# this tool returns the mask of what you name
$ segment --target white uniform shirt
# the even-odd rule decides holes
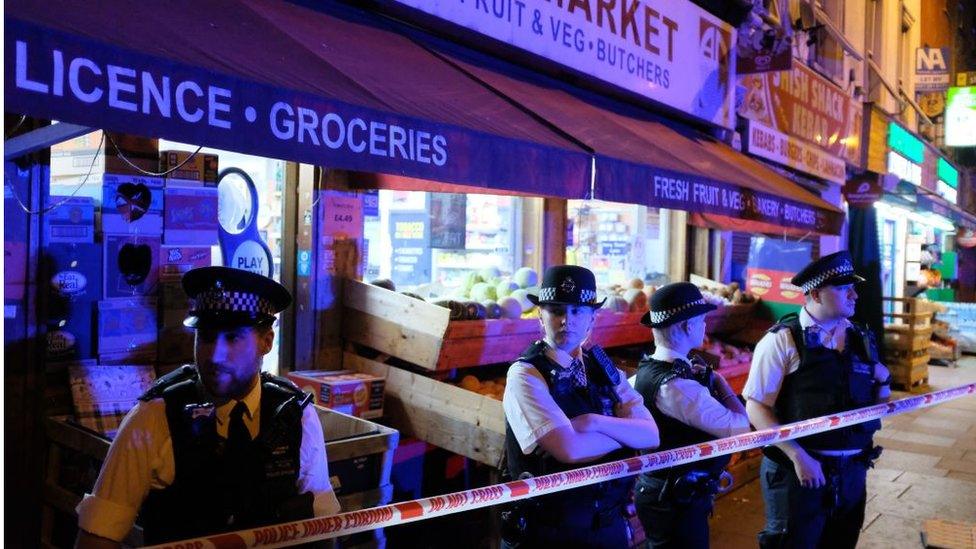
[[[541,373],[533,365],[518,360],[509,368],[503,400],[503,407],[509,424],[524,454],[529,454],[537,448],[538,440],[556,428],[571,425],[571,421],[555,402]],[[651,415],[643,403],[643,398],[630,386],[624,373],[618,369],[620,376],[620,383],[614,388],[621,400],[615,407],[615,416],[624,418],[652,419]],[[563,368],[570,367],[574,357],[567,353],[550,345],[546,352],[547,356]]]
[[[742,394],[747,397],[771,407],[774,405],[785,376],[798,370],[800,362],[800,357],[790,331],[784,328],[774,333],[768,333],[760,340],[755,349],[749,375]],[[804,332],[809,328],[819,333],[824,347],[843,351],[846,343],[846,333],[851,324],[846,318],[832,323],[822,323],[813,318],[803,307],[799,314],[799,325]]]
[[[749,418],[744,414],[738,414],[728,409],[712,396],[708,388],[691,379],[676,378],[661,385],[655,397],[654,404],[660,412],[681,422],[717,437],[722,438],[744,433],[750,430]],[[666,362],[672,362],[677,359],[688,361],[688,357],[659,344],[651,358]],[[719,372],[713,372],[714,376],[719,376]]]
[[[131,529],[140,508],[150,489],[162,489],[171,485],[175,478],[175,464],[164,399],[158,398],[147,402],[139,402],[125,417],[103,465],[92,494],[86,494],[76,509],[79,515],[79,528],[97,536],[117,541],[123,540]],[[310,405],[304,409],[302,420],[302,439],[300,449],[300,469],[297,483],[298,493],[313,492],[313,510],[315,517],[337,514],[340,508],[330,482],[322,427],[314,407]],[[247,409],[243,419],[253,439],[260,431],[260,414],[261,382],[243,399]],[[238,401],[232,400],[216,408],[218,435],[226,439],[230,414]]]

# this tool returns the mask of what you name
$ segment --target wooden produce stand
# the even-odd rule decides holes
[[[935,308],[926,301],[913,298],[898,298],[884,297],[883,302],[895,304],[894,310],[902,312],[884,313],[884,317],[891,320],[885,322],[885,363],[891,374],[893,387],[910,392],[923,392],[928,390],[928,364],[930,356],[928,351],[933,331],[932,320]]]
[[[393,495],[390,479],[394,453],[399,439],[399,433],[393,429],[318,406],[314,406],[321,422],[326,444],[326,452],[333,483],[341,507],[343,511],[362,509],[389,503]],[[109,439],[76,423],[68,416],[52,416],[45,419],[45,429],[49,445],[43,493],[44,510],[41,547],[54,547],[52,535],[55,511],[74,516],[76,506],[81,500],[78,486],[65,485],[62,478],[62,459],[69,454],[91,460],[99,468],[107,455],[110,444]],[[340,546],[348,547],[361,545],[375,546],[383,540],[382,530],[368,534],[369,541],[351,538]],[[142,545],[142,528],[136,524],[125,540],[125,545]],[[79,487],[84,491],[91,490],[92,485]]]
[[[434,375],[456,369],[512,362],[522,350],[542,336],[538,319],[451,320],[448,309],[380,287],[348,279],[344,282],[342,335],[346,341],[362,345],[430,371],[430,377],[349,353],[344,353],[343,368],[386,376],[387,414],[395,427],[402,433],[494,467],[500,462],[504,449],[505,419],[500,400],[435,379]],[[590,341],[606,348],[650,343],[650,330],[639,323],[641,312],[617,313],[601,309],[597,314]]]

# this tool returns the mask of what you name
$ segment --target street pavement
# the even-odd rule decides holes
[[[933,518],[976,523],[976,396],[968,396],[929,408],[887,418],[875,439],[886,450],[868,476],[866,516],[858,547],[874,549],[919,548],[923,520]],[[764,511],[760,487],[757,479],[718,500],[711,522],[711,547],[719,549],[757,548],[756,535],[763,525]],[[976,381],[976,356],[965,356],[955,368],[929,366],[929,383],[933,391]],[[907,393],[895,392],[893,398],[905,397]]]

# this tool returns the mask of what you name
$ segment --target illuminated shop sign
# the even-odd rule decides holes
[[[897,151],[906,158],[918,164],[924,163],[924,145],[922,141],[913,135],[906,129],[895,123],[889,123],[888,144],[891,149]]]
[[[901,180],[909,182],[917,186],[921,186],[922,174],[922,170],[920,165],[913,162],[902,156],[893,150],[888,152],[888,162],[887,171],[892,174],[898,176]]]
[[[958,203],[958,171],[944,159],[939,158],[937,165],[937,173],[938,177],[937,186],[937,193],[953,204]]]

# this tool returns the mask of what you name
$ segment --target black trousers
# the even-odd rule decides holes
[[[665,481],[660,479],[649,479],[641,478],[636,485],[635,494],[635,505],[638,517],[643,527],[647,541],[646,547],[654,549],[707,549],[709,545],[709,524],[708,520],[713,508],[713,496],[709,494],[698,495],[685,501],[677,501],[670,496],[660,497]]]
[[[764,456],[760,470],[760,481],[765,503],[766,519],[765,529],[759,533],[759,544],[762,549],[799,548],[852,549],[856,546],[865,515],[867,463],[853,460],[842,467],[834,467],[828,462],[822,462],[827,483],[823,488],[805,488],[801,486],[791,463],[782,464]]]
[[[616,506],[612,511],[601,514],[600,519],[595,521],[592,501],[581,501],[581,505],[560,506],[558,510],[542,507],[523,538],[515,542],[502,539],[502,549],[545,548],[581,548],[625,549],[630,547],[632,536],[621,506]]]

